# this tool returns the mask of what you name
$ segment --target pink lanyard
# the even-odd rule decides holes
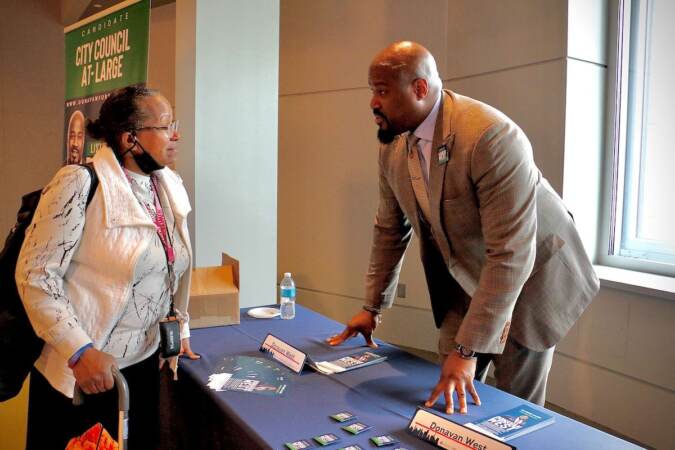
[[[151,218],[156,228],[159,237],[164,249],[170,276],[171,279],[173,276],[173,264],[175,260],[175,255],[173,246],[168,231],[168,229],[160,200],[155,177],[151,175],[150,178],[154,204],[155,208],[155,212],[154,212],[138,199],[139,204],[144,208]],[[125,175],[131,186],[132,180],[128,173],[124,170]]]
[[[167,317],[175,317],[174,297],[173,293],[174,289],[174,270],[173,266],[175,259],[175,255],[173,246],[171,240],[160,200],[155,177],[151,175],[150,177],[155,209],[155,213],[137,198],[137,200],[150,216],[154,224],[164,250],[167,262],[167,268],[169,277],[170,309]],[[124,173],[131,185],[132,181],[128,173]]]
[[[175,260],[175,255],[173,246],[169,236],[166,222],[160,200],[155,178],[151,176],[151,181],[156,213],[154,215],[149,211],[157,230],[158,235],[165,251],[168,263],[172,266]]]

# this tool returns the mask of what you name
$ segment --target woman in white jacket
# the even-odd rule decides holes
[[[17,263],[16,280],[27,313],[36,332],[46,342],[31,374],[29,401],[27,449],[65,448],[69,438],[79,435],[96,422],[101,422],[109,430],[116,430],[117,401],[112,374],[113,367],[121,369],[127,380],[133,407],[129,414],[129,448],[153,448],[158,441],[159,366],[159,322],[172,313],[181,321],[181,350],[191,358],[199,357],[190,350],[187,309],[192,255],[187,225],[187,215],[191,209],[181,178],[167,166],[175,163],[179,136],[169,103],[158,91],[132,86],[114,92],[102,105],[98,119],[86,125],[91,137],[104,140],[107,145],[98,150],[92,162],[100,182],[90,204],[86,205],[90,182],[89,172],[77,164],[62,168],[44,190]],[[73,389],[76,382],[88,395],[83,406],[72,406]]]

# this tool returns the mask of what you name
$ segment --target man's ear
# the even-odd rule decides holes
[[[429,89],[428,81],[422,78],[418,78],[413,81],[414,89],[417,99],[420,100],[424,99],[428,95]]]

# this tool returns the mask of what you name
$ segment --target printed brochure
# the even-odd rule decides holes
[[[325,374],[332,374],[339,373],[372,365],[385,361],[388,357],[382,356],[370,351],[364,351],[353,354],[331,361],[323,361],[315,362],[310,360],[306,361],[316,370]]]
[[[468,423],[464,426],[499,439],[505,441],[518,437],[551,424],[554,422],[554,417],[550,414],[545,413],[523,404],[515,408],[482,419],[473,423]]]

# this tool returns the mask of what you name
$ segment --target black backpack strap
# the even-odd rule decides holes
[[[82,167],[86,168],[90,175],[90,187],[86,203],[87,207],[93,198],[98,185],[99,181],[97,174],[94,168],[92,162],[82,165]]]

